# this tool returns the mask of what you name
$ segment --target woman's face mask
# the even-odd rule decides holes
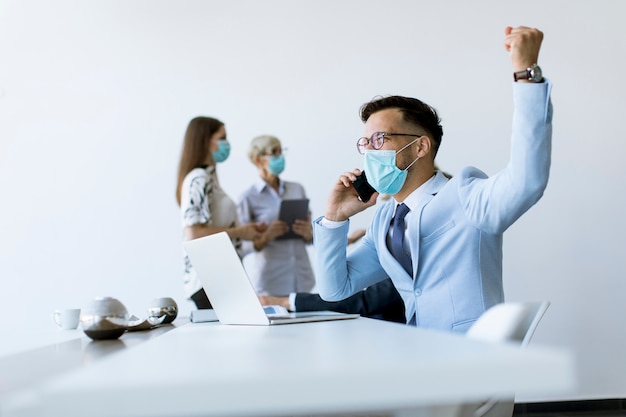
[[[228,157],[230,153],[230,143],[226,140],[219,140],[218,143],[218,150],[214,152],[212,152],[212,156],[215,163],[220,163],[226,160]]]
[[[272,175],[277,176],[281,174],[284,170],[285,166],[285,159],[283,154],[277,156],[273,155],[268,156],[269,161],[268,168],[269,171]]]

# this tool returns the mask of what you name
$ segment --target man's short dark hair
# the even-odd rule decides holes
[[[380,96],[375,98],[371,101],[362,105],[360,111],[361,121],[366,122],[372,114],[385,109],[396,108],[402,112],[404,120],[423,128],[432,139],[433,157],[436,155],[442,140],[443,132],[440,119],[435,109],[427,104],[417,99],[400,96],[390,96],[384,97]]]

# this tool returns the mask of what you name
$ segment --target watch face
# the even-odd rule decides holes
[[[541,68],[535,64],[530,69],[530,75],[529,79],[535,82],[539,82],[543,80]]]

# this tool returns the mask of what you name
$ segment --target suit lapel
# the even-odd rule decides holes
[[[413,279],[416,275],[419,267],[420,239],[420,229],[422,213],[427,204],[434,198],[442,187],[447,184],[448,179],[438,170],[433,181],[428,184],[421,197],[411,216],[408,219],[407,225],[410,250],[413,269]]]

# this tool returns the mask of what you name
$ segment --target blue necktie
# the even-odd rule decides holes
[[[393,220],[393,228],[391,240],[391,246],[390,250],[395,259],[400,263],[410,276],[412,276],[412,264],[410,254],[405,250],[403,245],[406,227],[404,219],[406,215],[410,210],[404,203],[400,203],[397,207],[395,216]]]

